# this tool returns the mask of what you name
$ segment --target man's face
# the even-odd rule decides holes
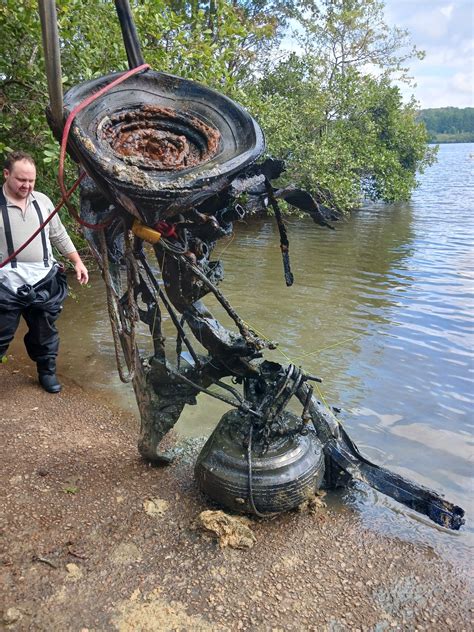
[[[33,191],[36,178],[36,169],[34,164],[27,160],[20,160],[13,163],[11,170],[4,169],[4,174],[6,190],[10,197],[17,200],[22,200],[27,198],[29,194]]]

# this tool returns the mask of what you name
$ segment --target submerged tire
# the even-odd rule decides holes
[[[324,456],[321,444],[314,432],[303,435],[286,436],[273,439],[264,454],[259,446],[252,448],[252,489],[253,505],[250,498],[249,469],[247,450],[242,441],[242,433],[237,430],[245,423],[245,419],[238,411],[231,411],[225,414],[199,454],[195,467],[195,475],[199,488],[214,501],[236,512],[254,514],[254,506],[259,514],[278,513],[293,509],[312,496],[321,485],[324,475]],[[284,412],[282,416],[287,424],[296,424],[300,420],[290,412]]]

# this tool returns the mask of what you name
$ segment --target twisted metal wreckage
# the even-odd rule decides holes
[[[193,405],[201,391],[227,402],[235,409],[225,414],[198,457],[195,472],[199,485],[210,497],[231,508],[261,516],[288,509],[304,501],[322,484],[328,488],[349,484],[351,479],[362,481],[443,526],[458,530],[464,522],[464,511],[432,492],[364,459],[332,412],[314,396],[311,382],[318,379],[291,364],[286,366],[263,359],[263,350],[272,345],[249,328],[216,286],[223,276],[221,263],[210,259],[217,240],[232,234],[232,224],[265,205],[271,205],[279,226],[286,284],[293,282],[288,255],[288,240],[277,203],[280,198],[310,214],[317,223],[327,227],[327,210],[309,194],[293,187],[277,190],[270,184],[283,170],[282,162],[269,159],[256,163],[266,147],[259,125],[241,107],[222,95],[197,83],[151,70],[143,61],[128,0],[115,0],[131,72],[111,74],[73,87],[63,98],[57,26],[54,2],[39,0],[50,100],[47,118],[57,138],[62,140],[60,183],[66,150],[88,176],[82,178],[80,219],[87,240],[99,264],[105,282],[120,377],[133,385],[142,421],[138,446],[142,457],[155,464],[169,463],[171,456],[160,451],[160,441],[176,423],[186,403]],[[227,330],[214,318],[201,299],[212,293],[235,324],[235,331]],[[149,326],[153,348],[148,358],[140,355],[136,338],[138,320]],[[176,346],[171,353],[162,331],[164,310],[176,329]],[[288,402],[295,397],[302,405],[301,417],[287,410]],[[161,272],[157,273],[151,260],[154,254]],[[233,387],[222,380],[231,376]],[[62,183],[64,200],[69,195]]]

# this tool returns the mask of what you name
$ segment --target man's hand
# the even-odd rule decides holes
[[[83,263],[81,259],[80,261],[74,264],[74,266],[76,274],[76,278],[81,285],[86,284],[87,284],[89,278],[88,271],[84,264]]]
[[[86,284],[89,279],[88,271],[77,252],[73,252],[66,255],[69,260],[73,263],[76,275],[76,278],[81,285]]]

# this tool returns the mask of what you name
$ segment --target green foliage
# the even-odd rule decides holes
[[[428,132],[430,141],[437,142],[474,142],[474,108],[470,107],[464,108],[447,107],[443,108],[424,109],[419,112],[418,119],[425,124]]]
[[[399,91],[390,84],[393,77],[406,79],[406,60],[422,54],[408,43],[407,33],[396,28],[389,29],[383,20],[383,3],[378,0],[223,0],[143,0],[132,2],[132,9],[145,59],[155,69],[198,80],[240,101],[258,118],[267,136],[269,153],[288,161],[287,179],[324,194],[328,189],[335,204],[348,210],[358,204],[362,196],[385,200],[406,199],[415,184],[415,174],[434,158],[427,148],[424,126],[416,122],[414,104],[403,104]],[[0,154],[16,148],[31,152],[37,161],[39,187],[54,200],[60,199],[56,178],[59,149],[48,128],[44,113],[48,100],[39,20],[36,0],[4,0],[0,5],[0,54],[2,61],[0,76]],[[57,4],[64,90],[85,80],[128,67],[113,1],[58,0]],[[302,54],[283,55],[275,53],[289,17],[299,23],[298,38]],[[67,183],[72,183],[76,176],[76,165],[67,163]]]
[[[423,125],[417,122],[415,104],[403,104],[399,90],[391,84],[390,74],[400,72],[404,57],[396,60],[396,37],[400,37],[399,44],[405,41],[405,35],[395,31],[389,40],[383,40],[387,35],[376,15],[381,3],[356,1],[339,1],[323,3],[329,13],[309,13],[308,2],[305,18],[309,23],[304,35],[305,55],[293,54],[269,70],[263,79],[248,92],[247,106],[253,107],[266,133],[270,153],[286,159],[289,169],[283,180],[297,182],[321,195],[343,209],[354,208],[364,198],[389,202],[408,198],[416,183],[416,174],[434,160],[434,150],[427,148],[427,135]],[[382,71],[376,75],[366,73],[365,66],[369,61],[373,65],[379,65]],[[306,37],[310,29],[313,38]]]

